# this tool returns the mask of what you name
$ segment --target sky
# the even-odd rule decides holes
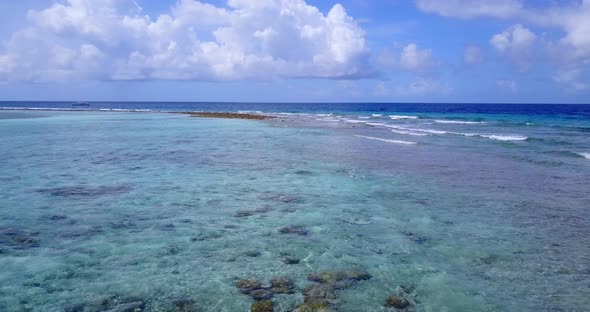
[[[319,0],[22,0],[0,2],[0,100],[9,101],[228,101],[251,102],[424,102],[499,103],[590,103],[590,0],[343,0],[339,1]]]

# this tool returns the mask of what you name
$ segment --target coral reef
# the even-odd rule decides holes
[[[36,237],[39,233],[29,231],[13,227],[9,227],[7,228],[0,228],[0,247],[6,246],[7,247],[18,250],[33,248],[40,246],[40,240]]]
[[[234,119],[260,120],[265,120],[274,118],[272,116],[262,115],[243,113],[219,112],[178,112],[181,114],[187,114],[191,117],[217,118]]]
[[[53,196],[60,197],[93,197],[105,195],[117,195],[127,193],[132,189],[127,186],[101,186],[97,187],[81,186],[63,186],[63,187],[40,189],[36,191],[39,193],[48,194]]]
[[[404,309],[408,308],[411,304],[408,300],[402,297],[400,297],[396,295],[391,295],[386,298],[385,305],[391,307],[398,309]]]
[[[309,285],[303,289],[304,303],[298,306],[294,311],[297,312],[325,312],[332,311],[332,306],[338,302],[338,291],[345,289],[351,286],[356,282],[370,279],[371,275],[367,272],[362,270],[345,270],[341,271],[330,271],[314,273],[308,275],[309,280],[318,283]]]
[[[309,232],[302,226],[296,225],[292,225],[294,226],[288,226],[280,228],[279,231],[282,234],[292,234],[296,235],[305,236],[309,234]]]
[[[273,310],[273,302],[270,300],[263,300],[261,301],[257,301],[252,304],[251,308],[251,312],[272,312]]]

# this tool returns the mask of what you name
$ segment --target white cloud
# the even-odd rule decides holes
[[[518,92],[518,85],[516,81],[507,79],[505,80],[498,80],[497,79],[496,84],[499,88],[508,90],[514,93]]]
[[[399,64],[402,69],[411,70],[424,70],[432,68],[434,66],[434,62],[432,54],[432,50],[428,49],[419,49],[415,43],[411,43],[406,46],[403,49],[400,56],[400,60]]]
[[[536,35],[528,29],[520,24],[513,25],[501,33],[494,35],[490,40],[490,42],[495,49],[501,53],[504,53],[510,56],[513,61],[523,69],[525,69],[530,65],[531,57],[531,48],[535,42],[536,38]]]
[[[0,55],[0,74],[4,73],[8,73],[12,71],[15,63],[11,58],[11,56],[7,55]]]
[[[384,75],[386,78],[392,72],[398,72],[403,71],[411,73],[419,77],[426,77],[437,76],[437,72],[439,63],[434,57],[431,49],[421,49],[416,43],[402,44],[395,42],[392,47],[382,50],[379,55],[375,58],[375,62],[379,69]],[[381,93],[383,84],[378,84],[376,89],[374,89],[374,94]]]
[[[553,78],[556,82],[566,85],[570,90],[575,91],[581,91],[586,90],[590,88],[589,84],[581,81],[581,77],[582,73],[579,68],[572,68],[568,69],[564,69],[559,71]]]
[[[443,1],[439,0],[417,0],[416,3],[417,7],[425,12],[434,13],[444,16],[451,17],[464,18],[466,19],[478,17],[489,17],[506,18],[515,16],[519,14],[523,7],[522,1],[518,0],[486,0],[482,1],[464,0],[447,0]]]
[[[416,5],[421,11],[437,14],[442,16],[458,18],[467,18],[486,17],[511,20],[528,23],[540,27],[557,29],[564,33],[559,40],[551,41],[545,41],[548,53],[549,62],[555,64],[557,73],[554,77],[560,77],[566,72],[571,72],[572,68],[587,72],[590,61],[590,4],[590,0],[554,1],[540,4],[530,1],[528,6],[524,0],[485,0],[480,1],[458,0],[441,1],[435,0],[416,0]],[[512,50],[508,55],[523,69],[530,65],[529,54],[515,53],[514,35],[498,34],[493,44],[499,50]],[[522,45],[526,45],[533,37],[524,30]],[[585,90],[585,88],[574,87],[573,89]],[[553,79],[558,82],[564,79]],[[582,86],[588,84],[582,82]]]
[[[464,54],[464,62],[469,65],[479,64],[484,62],[484,53],[481,47],[474,45],[469,45],[465,47]]]
[[[569,45],[578,57],[590,58],[590,22],[590,0],[563,1],[559,3],[544,3],[545,5],[526,6],[523,0],[484,0],[480,1],[460,0],[439,1],[435,0],[416,0],[416,6],[422,11],[436,14],[447,17],[464,18],[487,17],[517,20],[544,27],[555,27],[563,30],[565,34],[560,41],[561,44]]]
[[[404,45],[395,43],[393,48],[385,49],[378,57],[376,61],[381,70],[391,71],[400,70],[408,72],[414,75],[414,80],[405,85],[389,87],[384,81],[378,81],[373,90],[373,95],[380,97],[388,96],[393,94],[401,96],[418,96],[430,94],[445,94],[451,91],[448,85],[441,83],[441,81],[433,78],[437,73],[438,62],[434,57],[431,49],[422,49],[415,43],[411,43]]]
[[[532,15],[531,18],[534,22],[544,26],[553,26],[558,27],[564,30],[565,36],[554,46],[560,46],[561,52],[567,54],[561,58],[567,57],[571,60],[576,60],[588,63],[590,60],[590,29],[590,0],[583,0],[579,5],[557,8],[553,8],[541,15]]]
[[[519,24],[517,24],[498,34],[494,35],[490,41],[497,50],[501,52],[507,52],[511,50],[518,50],[518,51],[530,48],[536,39],[536,35],[526,28]]]
[[[335,79],[368,77],[373,74],[368,64],[369,51],[366,45],[364,32],[338,3],[326,15],[302,0],[230,0],[226,8],[194,0],[179,0],[167,13],[153,19],[143,13],[133,0],[68,0],[62,3],[56,3],[43,10],[28,12],[30,26],[14,34],[0,53],[0,79],[43,80],[79,78],[126,79],[234,80],[247,78],[268,79],[279,77],[306,77]]]

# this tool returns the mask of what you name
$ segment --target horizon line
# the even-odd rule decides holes
[[[590,103],[552,103],[546,102],[542,103],[526,102],[442,102],[356,102],[334,101],[319,102],[311,101],[307,102],[289,101],[150,101],[134,100],[130,101],[116,100],[108,100],[104,101],[98,100],[20,100],[0,100],[0,103],[12,102],[23,103],[69,103],[77,103],[81,102],[88,103],[178,103],[201,104],[403,104],[428,104],[473,105],[590,105]]]

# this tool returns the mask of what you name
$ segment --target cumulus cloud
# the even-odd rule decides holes
[[[578,68],[570,68],[568,69],[563,69],[558,72],[553,78],[556,82],[566,85],[570,90],[575,91],[581,91],[590,89],[590,85],[582,81],[581,80],[582,71]]]
[[[469,65],[473,65],[483,63],[484,61],[484,53],[481,47],[480,47],[476,45],[469,45],[465,47],[464,52],[464,62]]]
[[[509,55],[513,61],[521,67],[521,69],[525,69],[530,65],[531,52],[530,50],[536,39],[536,35],[528,29],[520,24],[517,24],[494,36],[490,40],[490,42],[495,49],[499,52]]]
[[[548,54],[548,61],[556,66],[555,82],[563,83],[569,79],[557,78],[576,69],[583,69],[587,70],[590,63],[590,6],[590,0],[581,0],[544,3],[540,5],[532,1],[527,3],[523,0],[483,0],[479,1],[457,0],[442,1],[432,0],[416,0],[416,6],[422,11],[448,17],[460,18],[464,19],[469,18],[485,17],[512,20],[546,28],[554,28],[563,32],[563,36],[557,40],[549,40],[545,41]],[[500,51],[504,51],[523,70],[531,63],[527,58],[528,54],[514,53],[519,49],[515,44],[519,42],[518,35],[512,31],[504,32],[494,36],[492,44]],[[521,29],[521,47],[525,46],[536,37],[532,32]],[[585,88],[574,87],[571,89],[585,90]],[[571,87],[572,83],[564,83]],[[585,82],[578,86],[585,86]],[[578,79],[582,79],[580,74]]]
[[[382,70],[391,70],[389,71],[401,70],[413,75],[415,79],[408,84],[394,87],[388,87],[384,81],[378,81],[373,90],[373,95],[381,97],[395,94],[401,96],[405,96],[435,94],[441,94],[450,92],[450,88],[436,79],[438,66],[439,64],[434,57],[431,49],[421,48],[415,43],[410,43],[403,45],[396,43],[393,48],[384,50],[377,58],[377,63]]]
[[[560,43],[569,46],[576,55],[581,58],[590,58],[590,36],[586,35],[590,32],[590,0],[563,1],[562,4],[526,6],[524,0],[482,0],[478,1],[460,0],[439,1],[435,0],[416,0],[416,6],[422,11],[448,17],[461,18],[489,17],[503,19],[514,19],[544,27],[555,27],[564,31],[565,35],[561,38]]]
[[[302,0],[228,0],[226,8],[195,0],[179,0],[167,13],[154,18],[144,15],[141,8],[133,0],[68,0],[61,3],[55,3],[45,9],[28,13],[29,26],[15,33],[0,51],[0,77],[7,79],[40,80],[83,78],[113,80],[136,80],[159,79],[220,81],[250,78],[259,79],[270,79],[278,77],[299,77],[337,79],[356,79],[374,75],[369,65],[369,51],[366,45],[364,32],[338,3],[326,14]]]
[[[432,50],[428,49],[419,49],[415,43],[411,43],[406,46],[403,49],[400,56],[400,67],[407,70],[422,70],[431,68],[434,66],[434,62],[432,54]]]
[[[462,18],[466,19],[478,17],[489,17],[506,18],[515,16],[519,14],[524,6],[521,0],[487,0],[483,1],[463,0],[447,0],[443,1],[437,0],[417,0],[416,3],[417,7],[425,12],[434,13],[444,16]]]
[[[558,27],[564,30],[565,36],[558,41],[553,47],[557,46],[561,49],[560,54],[566,53],[561,58],[568,57],[570,61],[575,60],[586,62],[590,62],[590,36],[587,35],[590,33],[590,0],[583,0],[579,5],[551,8],[544,14],[531,16],[532,20],[540,25],[547,26],[553,26]]]
[[[423,72],[421,73],[434,69],[436,66],[436,62],[431,49],[422,49],[415,43],[410,43],[404,46],[398,46],[392,49],[385,49],[377,58],[377,62],[382,68],[395,70],[400,69],[408,71]]]
[[[530,31],[530,30],[519,24],[517,24],[498,34],[494,35],[490,41],[497,50],[501,52],[507,52],[511,50],[522,50],[530,48],[536,39],[536,35]]]

